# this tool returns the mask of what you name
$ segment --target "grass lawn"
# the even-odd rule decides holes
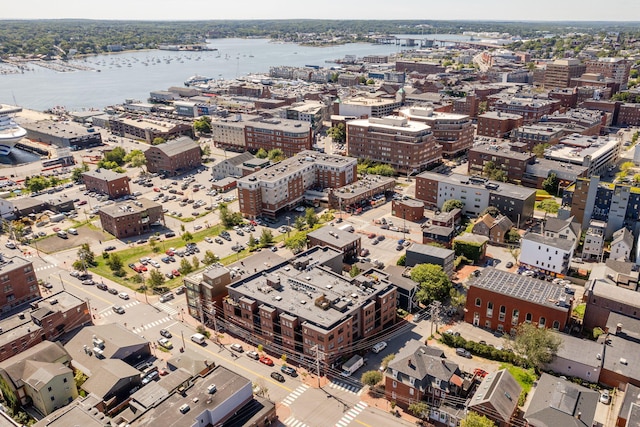
[[[509,364],[504,363],[500,365],[500,369],[507,369],[511,375],[515,378],[522,388],[524,392],[529,393],[533,385],[533,382],[537,380],[537,377],[533,369],[526,369]]]
[[[572,314],[576,317],[582,319],[584,316],[586,307],[586,303],[583,303],[578,305],[573,309]]]

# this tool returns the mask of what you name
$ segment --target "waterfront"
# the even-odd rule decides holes
[[[287,43],[273,43],[265,39],[217,39],[208,41],[209,47],[219,50],[202,52],[150,51],[137,51],[94,56],[72,62],[78,65],[92,68],[97,71],[81,71],[61,72],[27,63],[31,70],[23,73],[0,75],[0,100],[5,103],[15,103],[23,107],[40,111],[56,106],[63,106],[69,110],[96,108],[122,103],[127,99],[146,101],[150,91],[167,89],[172,86],[182,86],[184,81],[196,74],[214,78],[231,79],[253,73],[268,73],[269,67],[278,65],[297,66],[311,65],[332,66],[325,61],[343,58],[347,55],[361,57],[366,55],[398,53],[407,47],[395,45],[352,44],[323,47],[310,47]],[[430,38],[460,40],[469,38],[458,35],[414,35],[416,39]]]

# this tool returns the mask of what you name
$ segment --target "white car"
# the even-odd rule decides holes
[[[156,268],[160,268],[161,266],[158,262],[154,260],[150,260],[149,263],[151,265]]]
[[[209,243],[213,243],[213,239],[209,237],[205,237],[205,239],[204,240]]]
[[[16,249],[16,247],[15,243],[11,242],[8,242],[4,245],[9,249]]]
[[[124,300],[128,300],[130,298],[128,294],[125,292],[121,292],[118,294],[119,298],[120,298]]]
[[[378,353],[385,349],[387,347],[387,343],[385,341],[381,341],[373,346],[372,351],[377,354]]]

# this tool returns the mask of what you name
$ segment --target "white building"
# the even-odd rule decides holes
[[[582,254],[582,259],[590,261],[596,261],[601,260],[603,252],[605,235],[607,225],[604,221],[591,220],[585,236]]]
[[[630,261],[630,258],[633,246],[634,238],[632,233],[626,228],[622,228],[613,234],[613,238],[610,249],[610,258],[615,260],[624,261]]]
[[[548,238],[568,240],[572,242],[575,246],[581,235],[581,224],[574,221],[575,215],[565,220],[557,218],[547,218],[544,224],[543,235]]]
[[[540,234],[526,233],[521,240],[521,246],[520,263],[532,269],[553,275],[560,276],[565,275],[569,267],[574,251],[575,244],[569,240],[549,238]]]
[[[395,110],[401,106],[401,103],[393,99],[356,97],[356,98],[345,99],[340,101],[338,114],[343,116],[366,117],[384,117],[392,114]]]
[[[583,166],[588,168],[587,176],[592,176],[604,173],[607,167],[614,164],[619,160],[622,149],[622,138],[615,136],[607,138],[603,137],[589,136],[577,134],[572,134],[561,139],[558,144],[547,149],[544,154],[545,159],[555,160],[561,162]]]

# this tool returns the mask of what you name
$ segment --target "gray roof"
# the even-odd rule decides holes
[[[470,286],[486,289],[491,291],[497,293],[536,304],[552,307],[558,310],[565,311],[570,310],[570,304],[563,305],[561,302],[565,296],[564,286],[551,283],[544,280],[540,280],[517,274],[499,270],[492,267],[488,267],[483,270],[479,276],[470,279]]]
[[[471,400],[469,408],[490,406],[500,417],[504,421],[509,421],[516,407],[522,388],[509,372],[505,369],[488,374],[484,379]]]
[[[611,311],[608,316],[606,326],[610,334],[613,334],[622,338],[631,339],[640,342],[640,320],[629,316]],[[617,326],[621,326],[621,332],[617,331]]]
[[[317,239],[330,244],[336,247],[343,247],[358,241],[361,240],[361,236],[358,234],[345,231],[333,226],[324,226],[307,234],[308,237]]]
[[[414,281],[409,277],[404,277],[403,272],[405,271],[405,267],[394,265],[387,265],[384,270],[385,273],[389,274],[389,280],[395,285],[399,288],[407,291],[410,293],[416,291],[419,285],[418,283]]]
[[[205,370],[211,362],[201,355],[192,351],[187,347],[184,352],[171,357],[167,362],[168,369],[182,369],[188,371],[192,376],[196,376],[201,372]]]
[[[629,337],[608,334],[607,339],[610,343],[605,346],[605,351],[603,355],[603,369],[613,372],[624,378],[625,377],[631,380],[636,381],[640,380],[640,366],[636,361],[635,357],[640,351],[640,343],[634,340],[630,340]]]
[[[453,239],[456,241],[466,242],[478,244],[483,244],[487,243],[490,239],[488,237],[470,233],[466,232],[462,234]]]
[[[447,237],[451,235],[453,233],[454,229],[453,227],[449,227],[434,225],[430,225],[430,226],[423,228],[423,234],[431,234],[431,235]]]
[[[526,200],[535,195],[535,189],[529,188],[507,183],[484,179],[485,178],[471,177],[465,175],[454,173],[444,174],[428,171],[417,175],[421,178],[424,178],[451,185],[457,188],[465,188],[472,190],[485,188],[488,184],[491,188],[489,193],[520,200]]]
[[[443,259],[445,259],[455,253],[454,251],[449,249],[437,247],[436,246],[414,243],[407,250],[407,252],[414,252],[418,254],[426,255]]]
[[[619,417],[627,420],[626,427],[632,426],[636,426],[640,425],[640,406],[637,405],[640,403],[640,387],[635,386],[629,383],[626,388],[623,401],[619,413]],[[630,415],[630,411],[633,409],[636,411],[636,416],[632,418]],[[629,420],[634,420],[635,423],[629,425]],[[635,408],[631,408],[635,406]]]
[[[95,370],[82,386],[85,391],[96,395],[103,399],[110,394],[114,393],[114,389],[122,379],[139,377],[140,373],[137,369],[118,359],[105,359],[101,364],[99,368]],[[135,382],[132,386],[137,385]]]
[[[570,216],[572,217],[566,219],[562,219],[554,217],[550,217],[545,220],[544,230],[550,232],[557,233],[563,230],[567,227],[571,225],[575,216]]]
[[[563,239],[548,237],[539,234],[528,232],[523,235],[522,239],[531,241],[537,243],[543,244],[551,247],[560,249],[566,252],[570,252],[573,248],[575,244],[574,240],[567,239]]]
[[[600,280],[593,280],[591,286],[591,292],[593,296],[603,298],[610,301],[624,303],[630,306],[640,307],[640,293],[632,290],[609,284]]]
[[[59,342],[43,341],[30,348],[25,350],[14,356],[4,361],[0,362],[0,369],[4,370],[14,383],[24,380],[25,364],[29,361],[48,363],[60,362],[65,363],[72,359]]]
[[[578,338],[570,335],[557,333],[559,334],[554,334],[560,339],[562,343],[559,347],[555,357],[578,363],[595,368],[600,367],[601,362],[596,356],[603,353],[603,344],[591,340]]]
[[[30,385],[33,389],[38,390],[50,383],[52,379],[60,375],[70,374],[73,371],[68,367],[60,363],[51,363],[27,360],[24,365],[24,371],[21,379],[26,383]]]
[[[101,403],[94,394],[86,397],[76,399],[68,405],[61,408],[46,416],[35,424],[34,427],[65,427],[72,426],[95,427],[103,427],[111,425],[111,420],[95,407]]]
[[[419,380],[423,380],[429,376],[448,382],[458,371],[458,365],[445,359],[442,350],[426,346],[417,340],[410,340],[406,344],[396,355],[394,359],[389,363],[388,368],[398,372],[398,379],[402,380],[410,377]]]
[[[624,242],[631,248],[633,245],[634,238],[632,233],[625,227],[613,233],[613,239],[611,245]]]
[[[160,207],[161,205],[145,198],[138,198],[137,202],[143,205],[139,206],[130,201],[119,202],[100,208],[100,211],[109,216],[114,218],[126,216],[134,214],[134,213],[143,212],[150,208],[156,207]]]
[[[122,178],[127,176],[126,174],[113,171],[109,169],[103,168],[98,168],[91,171],[84,172],[83,175],[102,180],[106,181],[110,181]]]
[[[199,147],[189,136],[183,136],[176,139],[168,141],[164,143],[148,148],[146,151],[156,148],[163,152],[166,156],[171,157],[177,154],[179,154]]]
[[[241,165],[246,162],[251,160],[254,159],[254,155],[247,151],[236,155],[225,160],[222,160],[221,163],[226,161],[230,163],[235,166]]]
[[[595,412],[600,393],[559,378],[543,373],[539,381],[524,417],[529,423],[536,426],[591,427],[594,420]],[[576,417],[580,413],[580,420]]]

